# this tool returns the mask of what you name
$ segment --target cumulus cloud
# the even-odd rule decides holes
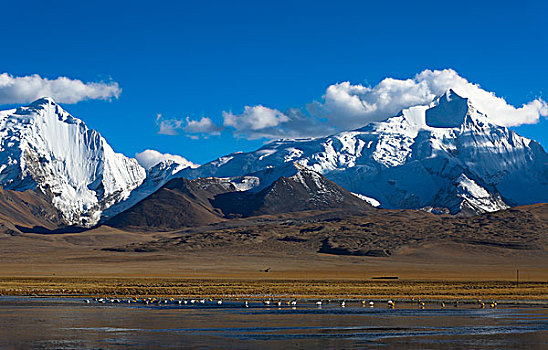
[[[223,123],[224,127],[232,128],[234,133],[239,136],[241,135],[245,135],[251,138],[259,138],[273,128],[277,127],[282,123],[289,121],[289,117],[278,110],[265,107],[261,105],[255,106],[245,106],[242,114],[234,114],[231,112],[223,112]]]
[[[76,103],[83,100],[94,99],[108,100],[114,98],[118,98],[122,90],[116,82],[93,82],[85,83],[77,79],[72,79],[65,77],[60,77],[51,80],[40,76],[36,74],[27,76],[15,77],[7,73],[2,73],[0,76],[0,104],[9,104],[28,103],[42,97],[52,97],[56,102],[71,104]]]
[[[159,127],[158,134],[169,135],[178,135],[180,130],[184,127],[184,121],[176,119],[165,119],[161,114],[157,114],[156,119],[156,125]]]
[[[156,124],[158,128],[158,134],[169,135],[179,135],[182,130],[187,136],[194,138],[198,138],[198,136],[208,137],[210,135],[220,135],[220,133],[224,128],[221,126],[215,124],[210,118],[204,117],[198,120],[193,120],[188,117],[184,120],[175,118],[167,119],[162,116],[162,114],[157,114],[156,120]]]
[[[450,89],[454,90],[459,95],[470,99],[477,109],[486,114],[495,123],[508,126],[536,123],[541,116],[548,116],[548,105],[542,99],[536,99],[518,107],[510,105],[502,98],[496,96],[494,92],[484,90],[477,84],[471,83],[451,69],[444,70],[426,70],[418,74],[414,78],[403,80],[391,78],[386,78],[374,87],[367,87],[359,84],[354,85],[349,82],[338,83],[328,87],[322,101],[310,104],[308,108],[311,113],[324,117],[338,129],[347,129],[359,127],[370,122],[383,120],[397,113],[403,109],[418,105],[430,103],[433,99]]]
[[[202,134],[219,135],[223,128],[213,123],[212,119],[203,116],[200,120],[191,120],[188,116],[186,119],[186,124],[182,128],[186,133],[193,134]]]
[[[302,112],[302,110],[297,108],[290,108],[285,112],[259,105],[257,106],[245,106],[244,111],[240,114],[234,114],[231,112],[223,112],[224,127],[232,131],[235,136],[251,139],[258,139],[263,138],[270,139],[308,137],[325,135],[331,131],[329,127],[321,123],[315,118]]]
[[[471,83],[457,74],[454,70],[446,69],[447,70],[437,71],[425,70],[416,76],[415,80],[419,82],[425,82],[435,95],[439,95],[450,88],[463,97],[469,98],[477,109],[483,112],[493,121],[506,126],[516,126],[524,124],[533,124],[538,122],[541,116],[548,117],[548,104],[540,98],[538,98],[525,104],[518,108],[507,103],[505,99],[496,96],[494,92],[490,92],[483,89],[477,84]]]
[[[289,117],[277,110],[262,106],[263,105],[253,106],[254,107],[245,106],[243,114],[235,115],[231,112],[223,112],[224,126],[227,127],[232,127],[238,131],[254,131],[277,126],[282,123],[289,121]]]
[[[191,162],[182,156],[169,154],[170,153],[161,153],[155,150],[148,149],[140,153],[136,153],[135,157],[139,164],[145,168],[148,169],[154,166],[163,161],[171,160],[185,167],[190,167],[194,168],[198,166],[198,165]]]

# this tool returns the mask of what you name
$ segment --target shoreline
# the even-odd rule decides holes
[[[365,279],[359,280],[337,279],[269,279],[219,278],[144,277],[63,277],[51,276],[45,277],[12,276],[0,278],[0,296],[41,296],[64,297],[106,296],[119,297],[180,297],[191,298],[195,297],[232,299],[241,298],[257,298],[338,299],[352,300],[375,299],[411,300],[411,298],[420,298],[424,300],[447,300],[472,301],[477,299],[490,300],[548,303],[548,282],[540,281],[523,281],[517,288],[515,282],[503,281],[454,281],[432,280],[408,280],[404,279],[392,280]]]
[[[290,307],[289,302],[295,300],[299,306],[309,307],[315,305],[318,300],[322,301],[322,306],[337,307],[343,300],[347,307],[375,308],[424,309],[483,309],[532,308],[548,309],[548,299],[536,300],[525,299],[521,300],[509,299],[479,299],[484,303],[484,307],[480,307],[480,301],[472,299],[422,299],[415,300],[396,298],[381,298],[371,297],[354,299],[340,298],[323,299],[310,297],[292,298],[273,295],[260,295],[225,298],[202,296],[195,298],[179,296],[123,296],[71,295],[0,295],[0,301],[5,300],[47,300],[53,299],[57,301],[68,300],[89,303],[96,303],[98,298],[105,298],[104,304],[136,304],[144,306],[192,306],[192,304],[178,305],[177,300],[194,300],[205,299],[205,308],[222,307],[215,304],[218,300],[222,300],[224,306],[234,307],[248,301],[251,307],[262,307],[285,308]],[[394,308],[387,306],[387,301],[393,301]],[[273,304],[263,305],[265,300],[270,300]],[[423,303],[423,307],[418,307],[418,301]],[[491,302],[496,302],[496,307],[490,306]],[[368,302],[375,302],[374,306],[369,306]],[[278,300],[283,305],[275,305]],[[439,306],[443,301],[444,307]],[[148,299],[150,303],[143,303]],[[457,307],[454,302],[458,302]]]

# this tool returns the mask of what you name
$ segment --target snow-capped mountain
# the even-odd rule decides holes
[[[230,177],[247,175],[257,177],[257,190],[264,188],[281,176],[285,176],[286,164],[296,162],[320,173],[349,191],[377,202],[384,208],[434,208],[446,209],[453,213],[478,213],[495,211],[511,206],[548,201],[548,156],[540,144],[519,135],[503,126],[494,124],[488,117],[474,107],[473,102],[450,90],[429,104],[408,108],[382,122],[372,123],[360,129],[341,133],[324,138],[274,141],[253,152],[230,154],[194,169],[184,169],[176,175],[187,178],[208,177]]]
[[[114,152],[100,134],[66,112],[50,98],[40,99],[25,107],[0,112],[0,185],[3,189],[22,191],[30,189],[42,192],[60,212],[65,223],[69,225],[91,226],[126,210],[158,190],[173,178],[184,177],[189,179],[217,177],[240,191],[262,191],[282,177],[294,179],[297,169],[311,169],[375,206],[387,208],[423,208],[434,211],[448,211],[452,213],[479,213],[499,210],[507,207],[548,201],[548,155],[538,143],[494,123],[468,100],[450,90],[427,105],[411,107],[381,122],[372,123],[360,129],[321,138],[274,141],[253,152],[230,154],[196,168],[186,167],[170,160],[162,162],[145,171],[136,160]]]
[[[0,184],[4,189],[22,191],[29,189],[42,191],[60,212],[66,224],[71,225],[92,226],[98,222],[104,209],[127,198],[133,190],[145,180],[146,172],[135,160],[114,152],[103,137],[96,131],[88,128],[85,123],[66,112],[50,98],[42,98],[25,107],[0,112]]]

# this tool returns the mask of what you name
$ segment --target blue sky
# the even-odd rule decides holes
[[[62,76],[87,82],[116,82],[122,90],[118,97],[107,100],[87,100],[62,106],[101,133],[116,150],[130,156],[147,149],[181,155],[199,164],[234,151],[255,149],[266,141],[260,134],[226,129],[218,135],[204,134],[190,135],[180,128],[177,135],[159,134],[158,113],[162,120],[198,120],[205,116],[218,126],[223,124],[223,113],[232,112],[238,124],[245,120],[244,107],[262,105],[275,112],[268,116],[282,122],[289,108],[306,106],[321,99],[329,86],[347,81],[354,85],[375,86],[385,78],[411,79],[425,70],[453,69],[462,77],[503,98],[510,104],[519,107],[538,98],[548,101],[548,63],[548,27],[543,24],[548,8],[543,1],[521,1],[513,5],[495,1],[445,1],[423,2],[419,5],[405,1],[309,1],[277,1],[273,2],[239,1],[121,2],[29,1],[2,5],[0,71],[16,78],[36,74],[43,78],[53,79]],[[548,121],[542,115],[537,124],[518,126],[515,130],[548,146]]]

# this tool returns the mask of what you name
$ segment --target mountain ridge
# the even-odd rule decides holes
[[[546,202],[548,198],[548,155],[541,145],[493,122],[474,106],[473,102],[449,90],[428,104],[411,107],[383,121],[368,124],[358,129],[318,138],[273,141],[252,152],[237,152],[219,158],[196,168],[186,167],[170,160],[162,162],[146,170],[133,159],[114,152],[103,137],[64,110],[50,98],[42,98],[26,106],[0,112],[0,185],[7,190],[25,191],[30,190],[42,193],[61,214],[63,224],[90,227],[106,221],[131,208],[175,178],[216,178],[235,187],[235,191],[256,195],[281,179],[294,177],[296,166],[302,171],[313,171],[370,203],[389,209],[418,209],[462,215],[471,215],[500,210],[512,206]]]
[[[374,209],[367,202],[355,196],[336,184],[326,179],[322,175],[294,163],[292,176],[281,177],[265,188],[259,191],[249,190],[242,191],[228,178],[200,178],[192,180],[181,178],[173,178],[152,194],[130,208],[104,222],[105,225],[122,229],[149,229],[170,230],[211,224],[236,218],[280,214],[313,210],[346,209],[357,211],[365,211]]]
[[[226,177],[259,174],[266,171],[275,172],[288,162],[297,162],[323,175],[351,192],[372,198],[380,202],[382,208],[400,208],[417,209],[427,207],[442,207],[454,214],[462,212],[476,214],[504,209],[510,206],[531,204],[548,201],[548,156],[540,144],[523,137],[503,126],[495,124],[473,106],[472,102],[450,90],[429,104],[409,108],[381,122],[375,122],[358,129],[320,138],[297,140],[278,140],[267,144],[255,151],[243,153],[233,153],[193,169],[183,169],[177,176],[191,178],[215,176]],[[440,111],[444,114],[449,124],[440,124]],[[271,179],[261,179],[260,188],[268,185]]]

